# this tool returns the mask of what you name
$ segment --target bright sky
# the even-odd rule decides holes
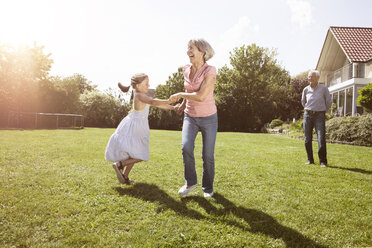
[[[372,27],[372,0],[197,0],[182,1],[178,0],[13,0],[0,0],[0,43],[10,43],[16,46],[27,44],[31,45],[35,40],[38,45],[43,45],[54,61],[51,72],[52,75],[70,76],[75,73],[80,73],[102,89],[115,86],[118,81],[128,84],[132,75],[138,72],[144,72],[149,75],[151,88],[164,83],[172,73],[176,72],[177,68],[189,62],[186,53],[188,39],[201,37],[206,39],[215,50],[216,54],[208,63],[218,68],[229,63],[229,53],[234,47],[254,43],[260,46],[277,49],[279,62],[293,76],[316,66],[329,26]]]

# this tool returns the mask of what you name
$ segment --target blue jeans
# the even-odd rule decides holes
[[[203,165],[202,188],[205,193],[213,193],[213,186],[215,169],[214,156],[215,143],[216,139],[218,124],[218,120],[217,113],[206,117],[191,117],[185,113],[184,117],[182,133],[182,150],[184,169],[184,173],[186,185],[191,186],[197,184],[197,176],[195,168],[195,159],[194,154],[195,140],[199,130],[200,130],[202,134],[203,146],[202,153]]]
[[[307,154],[308,162],[314,163],[312,144],[313,133],[314,126],[317,134],[318,144],[318,154],[320,162],[327,164],[326,140],[325,133],[325,112],[318,112],[311,114],[305,111],[304,115],[304,119],[303,123],[305,139],[305,146]]]

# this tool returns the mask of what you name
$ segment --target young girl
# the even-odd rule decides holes
[[[167,100],[153,99],[146,95],[149,87],[149,80],[147,75],[143,73],[139,73],[134,75],[131,79],[131,85],[134,90],[133,106],[132,110],[121,122],[111,137],[107,145],[105,155],[106,160],[114,162],[113,167],[120,183],[125,184],[129,184],[134,181],[129,179],[129,173],[136,162],[149,161],[149,139],[150,131],[148,121],[149,105],[164,109],[175,110],[174,106],[168,105],[171,101]],[[129,86],[125,87],[119,83],[118,86],[123,92],[127,92],[129,90]]]

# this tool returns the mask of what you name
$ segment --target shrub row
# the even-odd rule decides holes
[[[274,119],[274,121],[273,119],[269,125],[270,128],[274,128],[282,125],[283,123],[283,121],[279,119]]]
[[[326,122],[326,134],[327,140],[343,142],[349,142],[357,145],[361,145],[372,146],[372,115],[366,116],[340,117],[331,119]]]
[[[339,142],[343,142],[358,145],[372,146],[372,115],[363,116],[345,117],[339,117],[330,119],[326,121],[326,137],[327,141]],[[290,132],[298,134],[303,137],[303,120],[301,119],[294,123],[286,124],[286,127],[282,128],[289,128]],[[274,126],[277,127],[280,122],[275,119],[270,123],[270,127]],[[314,134],[315,136],[315,129]]]

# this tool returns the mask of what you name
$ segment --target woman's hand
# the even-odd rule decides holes
[[[185,108],[185,104],[179,104],[181,103],[177,104],[174,106],[175,108],[176,113],[179,115],[181,115],[183,112]]]
[[[169,101],[172,103],[178,102],[181,98],[181,93],[178,93],[174,94],[169,97]]]
[[[174,94],[169,97],[169,101],[172,103],[174,103],[178,101],[182,98],[182,94],[181,96],[182,93],[177,93],[175,94]]]

